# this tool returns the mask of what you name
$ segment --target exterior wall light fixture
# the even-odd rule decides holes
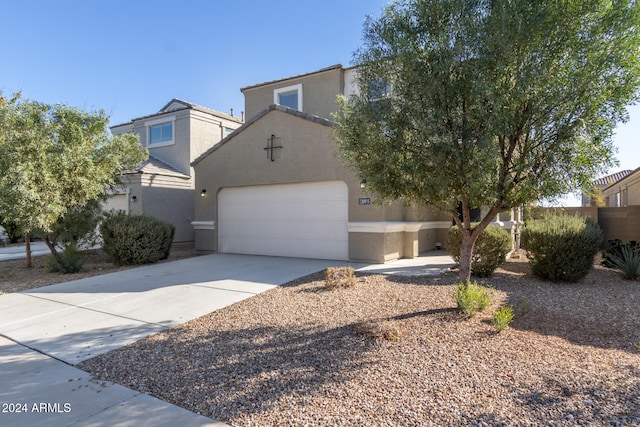
[[[200,197],[205,198],[206,196],[206,189],[202,189],[201,194],[200,192]]]
[[[133,195],[133,197],[132,195],[130,199],[131,201],[132,202],[136,202],[137,200],[137,196]]]
[[[362,179],[360,183],[360,188],[363,189],[365,188],[367,180],[366,182],[366,179]]]

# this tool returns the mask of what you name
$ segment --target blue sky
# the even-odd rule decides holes
[[[234,111],[238,116],[245,107],[240,88],[262,82],[312,71],[336,64],[350,65],[353,52],[361,45],[363,25],[366,15],[378,16],[388,0],[325,0],[321,1],[285,0],[224,2],[212,0],[155,1],[27,0],[14,1],[4,0],[2,7],[2,24],[0,28],[0,90],[6,94],[22,91],[24,97],[48,103],[64,103],[88,109],[105,109],[111,116],[111,123],[115,124],[156,112],[173,98],[179,98],[224,112]],[[640,168],[640,105],[630,108],[631,121],[620,127],[614,141],[619,150],[620,167],[611,171]]]

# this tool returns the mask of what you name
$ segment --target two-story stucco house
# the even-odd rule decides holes
[[[133,171],[122,175],[122,185],[113,192],[104,209],[118,209],[133,213],[150,215],[173,224],[176,228],[174,241],[178,242],[195,240],[193,230],[195,186],[194,173],[190,163],[203,153],[243,124],[242,119],[174,98],[157,113],[134,119],[129,122],[112,126],[111,130],[112,134],[133,133],[138,134],[141,143],[149,150],[149,159]]]
[[[389,205],[377,205],[359,177],[339,160],[337,143],[333,137],[331,115],[337,110],[336,99],[339,94],[353,94],[354,69],[336,65],[315,72],[243,88],[247,121],[236,131],[192,161],[196,179],[196,196],[194,225],[196,249],[202,251],[383,262],[404,257],[414,257],[444,241],[446,231],[452,224],[448,216],[435,214],[427,207],[412,208],[399,201]]]

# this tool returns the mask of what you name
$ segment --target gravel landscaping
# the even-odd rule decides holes
[[[615,271],[597,267],[578,284],[554,284],[532,279],[526,261],[512,260],[486,281],[494,287],[492,305],[480,314],[468,319],[455,310],[453,271],[436,278],[360,275],[354,288],[325,289],[322,274],[311,275],[197,319],[134,344],[81,363],[79,367],[104,380],[110,380],[235,426],[316,426],[567,425],[640,426],[640,282],[623,281]],[[490,323],[491,314],[503,303],[513,306],[517,314],[514,324],[499,334]]]

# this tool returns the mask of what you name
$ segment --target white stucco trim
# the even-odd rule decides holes
[[[428,229],[447,229],[451,227],[452,225],[451,221],[429,221],[427,222],[423,222],[422,225],[421,230]]]
[[[508,230],[512,230],[513,228],[518,226],[524,224],[522,221],[518,221],[511,220],[507,221],[495,221],[489,224],[491,225],[495,225],[499,226],[504,229]]]
[[[146,127],[146,147],[150,149],[155,148],[168,146],[175,145],[176,131],[175,126],[176,118],[175,114],[171,116],[166,116],[158,119],[150,120],[144,122],[144,126]],[[172,140],[156,143],[151,143],[151,127],[166,123],[172,123]]]
[[[298,104],[298,111],[303,111],[303,104],[302,83],[285,87],[274,89],[273,93],[274,95],[274,104],[279,104],[279,95],[282,94],[292,92],[297,92]]]
[[[382,233],[405,232],[416,232],[427,229],[448,229],[452,224],[448,221],[434,221],[418,222],[384,221],[382,222],[348,222],[348,231],[355,233]]]
[[[193,226],[194,230],[215,230],[215,221],[192,221],[191,224]]]
[[[165,116],[161,118],[145,121],[144,124],[146,126],[151,126],[165,123],[170,122],[174,122],[176,121],[176,117],[175,115],[171,115],[169,116]]]

